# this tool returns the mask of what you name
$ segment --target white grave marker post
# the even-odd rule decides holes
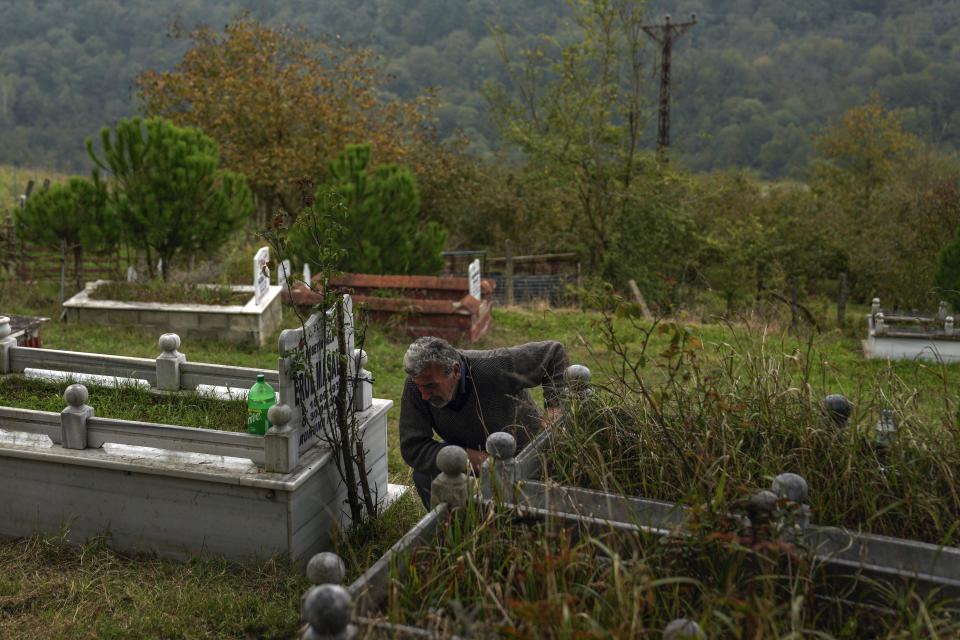
[[[280,263],[277,275],[277,285],[284,289],[288,289],[288,281],[290,277],[291,269],[291,264],[289,259],[285,259]]]
[[[468,267],[469,290],[469,294],[478,300],[481,300],[482,293],[481,288],[480,259],[475,259]]]
[[[269,261],[269,247],[265,247],[260,248],[255,255],[253,261],[254,275],[253,273],[254,301],[255,305],[260,305],[270,286],[270,278],[268,265]]]
[[[280,403],[289,406],[292,414],[289,424],[297,435],[298,449],[301,453],[317,442],[319,436],[333,437],[337,435],[331,432],[336,415],[335,399],[339,388],[339,373],[342,362],[338,349],[338,339],[335,329],[336,321],[335,312],[332,308],[325,313],[316,310],[300,329],[287,329],[281,333],[279,340]],[[352,301],[349,295],[344,295],[344,326],[349,381],[355,378],[354,335]],[[352,404],[352,384],[347,393],[347,408]]]

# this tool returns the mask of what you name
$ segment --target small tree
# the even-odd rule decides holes
[[[348,146],[327,166],[333,181],[318,188],[317,197],[323,196],[332,190],[341,195],[345,206],[345,214],[336,231],[338,241],[346,254],[340,266],[343,270],[356,273],[389,274],[395,273],[437,275],[443,264],[441,253],[447,238],[447,231],[434,222],[421,222],[418,217],[420,203],[415,178],[406,168],[394,164],[380,165],[370,176],[371,145],[365,144]],[[292,250],[301,259],[317,266],[315,240],[295,230],[291,243]]]
[[[196,129],[177,126],[160,118],[144,119],[122,119],[113,134],[108,126],[101,130],[103,158],[94,151],[92,137],[86,140],[88,153],[96,166],[111,173],[110,201],[120,220],[129,243],[145,250],[150,276],[154,275],[154,260],[159,257],[164,265],[163,276],[167,278],[176,257],[218,248],[253,211],[252,197],[243,175],[217,169],[219,153],[217,142]]]
[[[49,248],[73,253],[76,288],[83,288],[83,258],[84,248],[91,253],[102,253],[115,248],[119,235],[119,227],[116,218],[108,208],[108,196],[106,186],[95,172],[92,181],[77,177],[69,179],[68,184],[57,184],[28,198],[25,207],[15,212],[15,230],[18,238]]]

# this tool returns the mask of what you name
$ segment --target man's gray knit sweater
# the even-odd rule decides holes
[[[445,444],[455,444],[468,448],[484,450],[487,434],[508,430],[518,438],[518,452],[541,427],[542,413],[528,389],[542,385],[544,402],[547,407],[558,406],[568,357],[563,344],[555,341],[545,341],[485,351],[461,351],[465,382],[448,406],[437,409],[424,400],[410,377],[406,380],[401,400],[399,430],[401,454],[406,462],[415,469],[433,475],[437,475],[436,455]],[[435,431],[444,442],[439,442],[432,437]]]

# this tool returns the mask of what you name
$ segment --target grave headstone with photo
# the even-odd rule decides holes
[[[332,426],[336,413],[335,401],[339,388],[339,372],[343,361],[349,366],[348,379],[353,379],[356,364],[354,360],[354,336],[352,302],[349,296],[344,296],[344,328],[347,359],[340,359],[334,310],[314,312],[300,329],[287,329],[279,335],[279,355],[280,403],[291,408],[291,416],[287,425],[293,429],[296,435],[297,449],[301,452],[312,446]],[[352,400],[352,389],[347,389],[347,407]]]
[[[254,274],[253,272],[254,300],[256,305],[260,305],[270,286],[269,261],[269,248],[265,246],[260,248],[255,255],[253,261]]]

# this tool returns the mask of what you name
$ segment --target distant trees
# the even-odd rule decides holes
[[[246,176],[262,207],[268,210],[278,205],[295,212],[298,181],[305,178],[326,180],[328,162],[349,143],[370,142],[380,158],[416,166],[420,146],[429,135],[429,97],[406,100],[382,100],[380,94],[387,78],[373,63],[371,52],[344,44],[341,39],[314,40],[301,31],[285,27],[269,27],[244,14],[227,24],[221,34],[205,25],[188,32],[177,26],[171,35],[190,40],[191,47],[173,71],[146,71],[137,78],[138,95],[144,102],[147,114],[163,116],[180,125],[196,126],[221,143],[223,164]]]
[[[317,252],[318,238],[334,237],[343,254],[338,263],[341,269],[353,273],[438,275],[443,265],[441,254],[448,234],[438,223],[419,220],[419,197],[415,179],[409,170],[393,163],[379,165],[371,172],[371,145],[350,145],[329,163],[329,182],[319,186],[315,198],[327,202],[333,194],[342,201],[342,207],[331,208],[332,213],[341,212],[343,217],[320,220],[298,220],[288,236],[287,250],[301,261],[321,266]],[[319,222],[331,228],[327,229],[315,228]]]
[[[83,262],[84,250],[95,254],[115,250],[121,229],[108,207],[108,192],[105,184],[94,175],[92,181],[77,177],[71,179],[65,184],[55,184],[32,195],[22,209],[16,209],[14,219],[16,235],[22,240],[55,250],[63,250],[73,256],[77,288],[83,288]]]
[[[114,132],[107,126],[101,130],[102,157],[94,148],[92,137],[87,139],[87,151],[98,169],[109,172],[110,204],[124,230],[125,241],[145,251],[150,275],[154,274],[155,259],[162,259],[164,279],[168,276],[177,256],[219,248],[226,238],[237,230],[253,210],[251,193],[243,176],[218,169],[218,147],[215,141],[194,128],[179,127],[160,118],[144,119],[137,117],[120,120]]]

